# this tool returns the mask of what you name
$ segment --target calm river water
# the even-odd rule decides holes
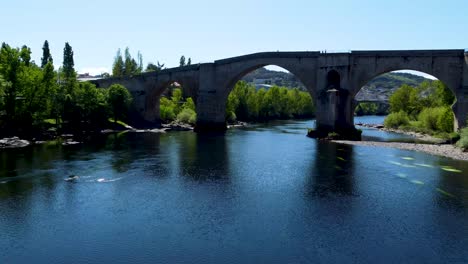
[[[305,136],[308,127],[312,127],[313,121],[284,121],[240,129],[232,129],[222,136],[206,136],[188,132],[177,132],[162,134],[132,133],[104,136],[86,144],[70,146],[44,145],[15,150],[0,150],[0,263],[468,263],[468,163],[420,153],[393,149],[340,145],[316,141]],[[366,129],[363,134],[373,139],[394,140],[402,136]],[[70,175],[80,176],[75,182],[64,181]],[[360,120],[377,119],[374,117],[364,117]]]

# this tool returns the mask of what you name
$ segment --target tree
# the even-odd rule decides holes
[[[88,82],[80,82],[75,93],[77,109],[79,110],[80,116],[81,121],[85,122],[89,126],[93,128],[98,127],[102,124],[105,123],[108,115],[108,107],[106,102],[106,98],[105,89],[98,89],[95,85]]]
[[[187,66],[191,65],[191,58],[188,58],[187,65]]]
[[[180,59],[180,67],[182,67],[186,65],[185,58],[185,57],[183,54]]]
[[[74,60],[73,56],[74,56],[72,48],[67,41],[65,44],[64,50],[63,69],[64,78],[68,80],[72,79],[76,77],[76,73],[74,67]]]
[[[137,56],[138,60],[138,64],[137,73],[139,73],[143,72],[143,58],[141,53],[140,52],[139,50]]]
[[[32,53],[30,48],[25,45],[23,45],[21,49],[20,54],[21,59],[26,67],[29,67],[31,63],[31,53]]]
[[[47,113],[53,115],[58,121],[58,113],[53,110],[55,110],[54,103],[54,99],[56,98],[57,94],[57,88],[56,75],[54,71],[54,67],[51,60],[47,62],[47,64],[43,67],[42,84],[44,87],[45,96],[47,96],[47,99],[45,103],[47,110],[46,109]]]
[[[112,76],[116,77],[120,77],[124,76],[124,63],[120,49],[118,49],[116,56],[114,59],[114,61],[112,71]]]
[[[19,80],[19,75],[21,68],[21,60],[20,55],[18,49],[11,48],[8,44],[2,43],[0,51],[0,74],[4,77],[7,84],[4,88],[4,102],[7,120],[7,122],[11,122],[15,120],[16,114],[16,102],[17,94],[20,93]]]
[[[161,64],[160,65],[159,60],[156,65],[152,63],[149,63],[146,68],[146,72],[150,72],[153,71],[157,72],[161,71],[164,67],[165,64]]]
[[[136,60],[132,58],[128,46],[125,50],[124,55],[125,59],[124,60],[124,76],[131,76],[137,73],[138,73],[138,66]]]
[[[114,121],[115,123],[120,118],[122,118],[128,109],[132,100],[132,97],[128,90],[123,86],[119,84],[114,84],[109,87],[108,94],[108,104],[111,110],[113,115]]]
[[[146,72],[150,72],[155,71],[155,72],[159,71],[158,67],[156,67],[158,66],[152,63],[148,63],[147,67],[146,68]]]
[[[407,85],[403,85],[395,91],[389,98],[390,108],[390,112],[398,112],[403,111],[409,114],[416,115],[420,112],[421,108],[421,104],[418,98],[418,90],[411,86]]]
[[[45,67],[48,62],[49,64],[49,62],[53,64],[53,60],[50,52],[49,45],[48,41],[46,39],[43,45],[43,55],[41,59],[41,68],[43,68]]]

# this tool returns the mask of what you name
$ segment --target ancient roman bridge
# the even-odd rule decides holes
[[[146,122],[155,124],[159,124],[159,100],[163,92],[171,83],[176,82],[182,85],[184,96],[191,96],[196,103],[197,119],[196,129],[200,131],[211,130],[222,130],[226,129],[225,116],[225,108],[228,96],[237,81],[250,72],[263,66],[274,65],[284,68],[296,76],[305,86],[311,94],[315,101],[318,131],[336,131],[354,129],[354,120],[355,96],[366,83],[378,75],[395,70],[413,70],[430,74],[445,83],[451,90],[457,99],[453,107],[456,128],[466,125],[468,114],[468,54],[463,50],[403,50],[399,51],[354,51],[346,53],[294,52],[265,52],[219,60],[214,62],[162,70],[158,73],[150,72],[130,77],[101,79],[93,82],[99,87],[107,87],[114,83],[123,84],[134,96],[134,106],[139,117]]]

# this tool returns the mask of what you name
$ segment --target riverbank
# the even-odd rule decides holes
[[[393,148],[405,150],[415,151],[427,153],[433,155],[441,156],[454,159],[468,161],[468,152],[464,152],[460,149],[450,144],[443,144],[439,145],[429,144],[405,143],[393,142],[362,141],[332,140],[332,142],[341,144],[363,146],[372,147],[376,147]]]
[[[428,143],[437,144],[442,144],[447,143],[447,139],[438,138],[425,134],[412,131],[397,129],[385,128],[383,124],[372,124],[360,123],[356,123],[356,126],[360,126],[364,127],[371,128],[387,132],[389,132],[407,135],[411,136],[417,139]]]
[[[88,133],[82,132],[82,134],[63,134],[52,137],[47,140],[26,139],[22,139],[16,136],[10,137],[0,138],[0,149],[13,148],[19,148],[46,143],[47,142],[55,141],[59,144],[66,145],[73,145],[83,143],[83,138],[98,134],[127,133],[164,133],[172,131],[194,131],[194,125],[178,122],[172,122],[167,124],[162,124],[160,128],[146,129],[139,129],[132,127],[128,125],[123,126],[117,129],[104,129],[98,132]],[[243,127],[249,125],[244,122],[237,122],[232,124],[228,124],[227,129]]]

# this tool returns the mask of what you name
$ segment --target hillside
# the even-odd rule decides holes
[[[424,77],[408,73],[394,72],[383,74],[373,79],[361,89],[361,91],[357,94],[356,99],[359,101],[364,100],[387,101],[390,95],[397,89],[404,84],[412,86],[417,86],[428,79]]]
[[[356,97],[357,100],[388,101],[388,97],[398,88],[402,85],[405,84],[413,86],[417,86],[424,81],[429,79],[424,77],[408,73],[396,72],[383,74],[375,78],[363,87]],[[263,85],[274,85],[290,87],[298,87],[305,90],[304,86],[302,84],[293,74],[286,72],[269,70],[265,68],[260,68],[246,75],[243,79],[244,81],[255,84],[258,87],[266,87]]]

